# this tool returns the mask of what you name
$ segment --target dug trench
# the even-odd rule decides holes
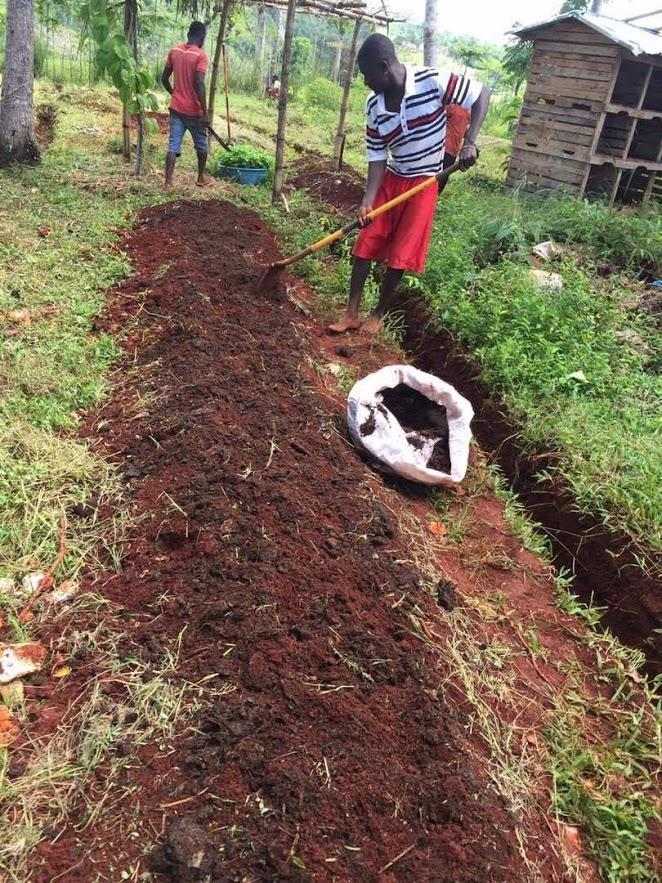
[[[402,294],[394,307],[405,319],[404,349],[413,365],[444,379],[471,401],[476,413],[472,428],[482,449],[496,461],[532,519],[546,532],[552,546],[554,565],[575,574],[573,589],[584,602],[604,608],[603,623],[625,644],[640,650],[646,655],[648,672],[654,676],[662,671],[662,635],[659,628],[662,617],[659,556],[643,551],[650,566],[644,570],[641,565],[641,551],[625,533],[608,528],[600,518],[578,508],[571,487],[559,474],[556,452],[533,450],[522,441],[521,425],[509,414],[506,406],[480,379],[480,367],[462,349],[447,330],[441,329],[434,315],[419,297]],[[363,193],[363,179],[353,169],[332,173],[328,161],[311,154],[302,172],[292,180],[315,198],[326,201],[330,208],[338,207],[348,218],[360,203]],[[540,482],[537,476],[545,471],[553,477]],[[339,194],[339,203],[333,193]]]
[[[637,556],[638,550],[629,535],[607,528],[599,518],[579,509],[569,484],[558,473],[557,458],[552,454],[529,449],[521,440],[521,428],[509,414],[506,407],[480,379],[480,367],[467,356],[448,331],[441,329],[425,302],[410,295],[402,295],[395,307],[405,318],[404,347],[413,364],[446,380],[471,401],[476,413],[472,429],[482,449],[493,456],[533,520],[543,528],[552,545],[554,565],[574,573],[573,590],[586,602],[604,608],[602,622],[625,644],[640,650],[646,655],[648,672],[653,676],[662,672],[662,635],[659,628],[662,617],[662,595],[654,555],[650,555],[652,570],[643,570]],[[541,480],[538,475],[545,472],[552,477]]]
[[[124,329],[125,376],[108,404],[88,419],[85,432],[99,451],[119,464],[127,480],[126,505],[136,516],[119,573],[89,580],[111,606],[124,633],[119,644],[120,660],[136,660],[156,670],[165,651],[177,647],[176,682],[228,685],[172,743],[142,745],[119,783],[123,790],[103,823],[90,827],[78,813],[39,844],[33,880],[120,880],[120,870],[137,864],[170,881],[315,880],[513,881],[527,879],[513,817],[494,787],[482,738],[472,733],[456,687],[442,684],[441,657],[412,625],[416,617],[433,622],[440,608],[407,554],[395,515],[366,491],[366,481],[378,482],[346,441],[343,417],[325,403],[306,364],[311,345],[310,330],[287,298],[266,299],[253,290],[257,267],[279,257],[273,236],[253,213],[223,202],[174,202],[143,212],[139,226],[123,244],[136,272],[113,292],[98,331]],[[73,672],[36,714],[36,722],[63,720],[85,686],[91,660],[73,660]],[[541,814],[527,821],[527,839],[546,880],[559,880],[563,872],[549,843],[549,824]],[[102,688],[119,708],[126,699],[121,684],[106,678]],[[145,859],[145,843],[160,845]],[[448,604],[447,582],[438,597]]]

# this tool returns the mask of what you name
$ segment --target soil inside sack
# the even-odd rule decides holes
[[[383,404],[394,416],[407,434],[414,433],[422,440],[418,441],[415,435],[407,439],[413,447],[421,447],[424,439],[438,439],[431,455],[427,462],[427,468],[450,474],[451,464],[449,445],[449,432],[446,409],[404,383],[393,388],[385,389],[382,393]]]

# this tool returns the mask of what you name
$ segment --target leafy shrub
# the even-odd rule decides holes
[[[483,132],[496,137],[505,138],[509,138],[513,137],[522,106],[522,97],[516,96],[506,100],[492,100],[484,123]]]
[[[234,167],[256,169],[267,169],[272,171],[274,166],[274,161],[272,156],[261,150],[249,145],[237,145],[230,150],[219,153],[215,168],[222,167]]]
[[[307,84],[299,91],[298,100],[311,110],[338,112],[342,101],[343,87],[323,77],[318,77]],[[353,82],[350,94],[350,111],[363,113],[366,98],[369,91],[363,85],[360,77]]]

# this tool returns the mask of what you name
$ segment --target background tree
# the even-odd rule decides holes
[[[453,53],[454,57],[461,61],[464,66],[464,73],[466,74],[468,67],[476,68],[484,59],[484,52],[479,46],[469,43],[462,43],[453,48]]]
[[[424,65],[431,67],[436,67],[438,54],[438,0],[426,0],[425,11],[423,44],[424,46]]]
[[[503,54],[502,63],[506,75],[504,80],[514,87],[514,95],[518,95],[522,85],[526,79],[533,54],[533,43],[516,39],[506,47]]]
[[[564,0],[559,11],[560,14],[564,14],[573,11],[587,11],[591,0]]]
[[[6,33],[5,62],[0,101],[0,162],[39,162],[40,154],[34,137],[33,118],[34,12],[33,0],[7,0],[5,29]]]

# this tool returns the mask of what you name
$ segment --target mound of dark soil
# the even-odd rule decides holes
[[[449,446],[449,433],[446,409],[405,384],[400,384],[394,388],[385,390],[382,394],[383,403],[396,418],[406,433],[416,432],[419,437],[437,439],[433,452],[427,463],[428,468],[450,474],[451,464]]]
[[[40,847],[42,865],[34,869],[34,881],[116,879],[117,867],[134,867],[146,841],[161,840],[151,866],[171,880],[257,881],[314,880],[466,883],[526,880],[511,818],[492,786],[480,741],[468,735],[465,720],[447,700],[447,686],[426,641],[415,634],[410,615],[439,609],[410,564],[392,514],[361,492],[368,472],[339,434],[311,379],[302,371],[309,342],[290,303],[260,298],[253,287],[260,266],[279,257],[272,235],[254,214],[229,204],[209,201],[168,204],[147,210],[125,246],[137,273],[119,288],[103,324],[130,323],[125,345],[130,374],[99,417],[106,451],[127,475],[127,503],[141,516],[125,551],[122,572],[100,581],[94,589],[122,607],[126,628],[119,653],[158,668],[166,647],[178,647],[174,683],[201,684],[202,709],[182,735],[164,745],[146,744],[135,759],[114,826],[70,827]],[[104,690],[118,705],[126,699],[120,681],[105,681]],[[78,698],[74,677],[58,699]],[[172,826],[180,810],[187,823]],[[126,830],[141,830],[141,837],[126,837]]]
[[[346,166],[338,173],[330,160],[313,154],[308,154],[305,159],[299,161],[297,174],[290,178],[288,183],[296,189],[304,189],[315,199],[325,202],[342,213],[348,215],[356,215],[365,191],[365,179],[351,167]]]

